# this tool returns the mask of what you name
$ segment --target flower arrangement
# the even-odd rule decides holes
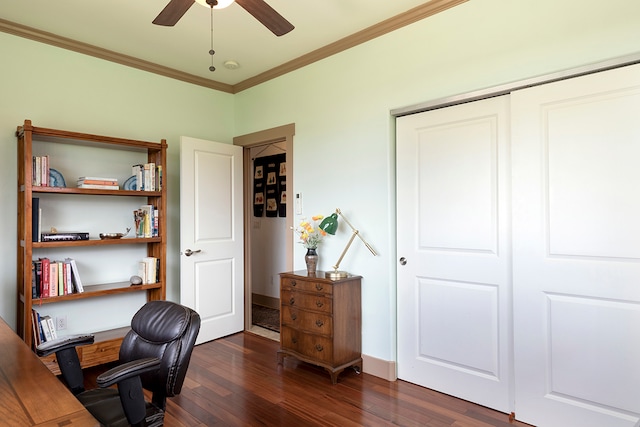
[[[300,242],[305,248],[312,249],[316,249],[323,239],[327,234],[325,231],[319,228],[319,223],[324,217],[321,215],[312,216],[311,222],[303,218],[295,231],[299,236]]]

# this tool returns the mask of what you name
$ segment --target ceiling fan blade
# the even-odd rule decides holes
[[[174,26],[186,12],[194,3],[194,0],[171,0],[160,13],[152,22],[154,24],[166,26]]]
[[[289,32],[294,29],[294,26],[270,6],[263,0],[236,0],[234,1],[242,7],[277,36],[281,36]]]

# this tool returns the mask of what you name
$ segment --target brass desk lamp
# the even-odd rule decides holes
[[[328,272],[325,273],[325,277],[334,280],[348,277],[349,273],[345,271],[337,271],[341,262],[356,236],[360,238],[369,251],[375,256],[377,256],[376,252],[362,237],[359,232],[345,217],[338,207],[335,212],[329,216],[323,219],[319,226],[323,230],[329,234],[335,235],[338,227],[338,215],[347,223],[352,230],[352,234],[347,244],[336,263],[333,267],[334,271]]]

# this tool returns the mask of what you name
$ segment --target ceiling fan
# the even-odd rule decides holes
[[[242,7],[277,36],[281,36],[293,30],[294,26],[283,17],[263,0],[236,0],[234,1]],[[166,26],[174,26],[186,12],[195,2],[195,0],[171,0],[153,21],[154,24]],[[212,8],[218,4],[218,0],[205,0]]]

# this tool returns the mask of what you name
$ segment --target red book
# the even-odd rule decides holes
[[[39,258],[42,263],[41,291],[40,294],[43,298],[49,297],[50,293],[50,260],[47,258]]]

